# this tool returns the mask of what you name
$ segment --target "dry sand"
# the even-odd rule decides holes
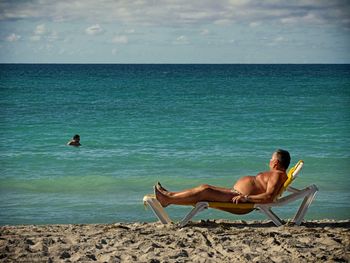
[[[350,220],[344,221],[335,221],[324,220],[303,223],[302,226],[287,226],[277,227],[266,221],[262,222],[226,221],[194,222],[183,228],[179,228],[175,225],[162,225],[158,223],[127,223],[82,225],[4,226],[0,227],[0,262],[143,262],[304,262],[349,262],[350,258],[349,245],[350,234],[349,230]]]

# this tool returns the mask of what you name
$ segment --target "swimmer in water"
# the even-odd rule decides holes
[[[78,147],[81,146],[80,141],[80,136],[77,134],[73,136],[72,140],[70,140],[67,144],[67,145],[74,146]]]

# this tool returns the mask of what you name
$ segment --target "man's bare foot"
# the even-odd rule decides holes
[[[156,187],[157,189],[163,192],[170,192],[168,190],[163,187],[160,183],[161,182],[157,182]]]
[[[162,206],[163,207],[167,207],[169,205],[169,201],[168,203],[167,200],[168,197],[158,189],[157,185],[155,186],[154,187],[154,191],[156,198],[160,203]]]

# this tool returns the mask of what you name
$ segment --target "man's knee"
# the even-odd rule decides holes
[[[199,186],[200,190],[204,191],[212,188],[211,187],[211,186],[207,184],[203,184]]]

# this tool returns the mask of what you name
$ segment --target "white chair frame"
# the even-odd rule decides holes
[[[257,209],[264,213],[267,217],[271,219],[273,223],[277,226],[281,226],[283,224],[282,221],[272,210],[273,207],[279,207],[284,206],[299,199],[304,198],[301,204],[292,221],[297,225],[301,224],[318,190],[317,186],[313,184],[301,190],[291,187],[289,187],[285,190],[291,193],[289,195],[280,198],[276,201],[272,203],[260,204],[254,204],[254,209]],[[164,209],[159,202],[155,197],[150,195],[146,195],[143,199],[144,204],[149,206],[152,210],[157,218],[164,224],[168,224],[172,222],[172,221]],[[198,202],[194,207],[179,223],[180,227],[184,226],[198,213],[206,209],[210,208],[209,202]]]

